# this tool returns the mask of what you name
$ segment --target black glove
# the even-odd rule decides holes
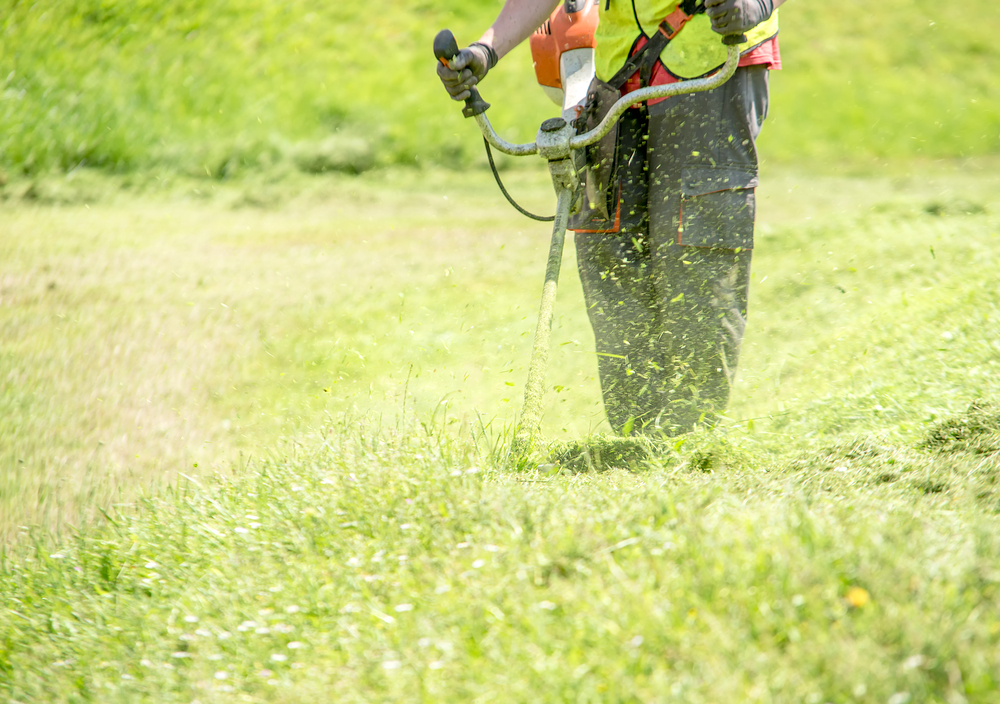
[[[485,77],[489,70],[495,66],[498,60],[497,54],[492,47],[482,43],[476,42],[461,51],[449,61],[448,67],[439,61],[437,67],[437,73],[445,88],[453,100],[460,101],[464,100],[470,96],[469,88],[475,85]]]
[[[706,13],[711,20],[713,30],[719,34],[724,35],[740,34],[767,20],[772,14],[774,9],[773,0],[705,0]]]

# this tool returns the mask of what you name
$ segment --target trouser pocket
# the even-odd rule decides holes
[[[739,168],[711,167],[693,167],[682,169],[682,193],[680,219],[677,243],[686,246],[746,250],[753,249],[755,209],[755,188],[758,184],[757,172]]]

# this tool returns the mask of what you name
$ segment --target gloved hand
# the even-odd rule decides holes
[[[773,0],[705,0],[706,13],[711,20],[713,30],[719,34],[724,35],[740,34],[769,19],[774,9]]]
[[[437,67],[437,73],[445,88],[453,100],[460,101],[464,100],[470,96],[469,88],[478,84],[497,63],[497,55],[493,48],[485,44],[477,42],[462,50],[445,65],[439,61]]]

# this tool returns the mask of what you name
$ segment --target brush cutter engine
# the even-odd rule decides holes
[[[598,0],[564,0],[545,23],[530,36],[530,46],[537,80],[548,97],[562,107],[564,119],[571,120],[575,119],[586,100],[588,88],[594,76],[594,61],[595,33],[598,23]]]

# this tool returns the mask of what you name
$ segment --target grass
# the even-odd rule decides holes
[[[92,167],[118,172],[164,171],[218,181],[248,171],[360,171],[387,164],[460,166],[484,162],[480,142],[441,89],[432,71],[431,40],[439,28],[451,27],[463,44],[477,37],[497,13],[499,2],[457,4],[428,0],[403,7],[386,0],[325,5],[259,0],[160,3],[83,0],[32,3],[6,0],[0,7],[0,164],[7,178]],[[1000,147],[1000,111],[995,76],[1000,69],[1000,55],[988,41],[1000,28],[990,0],[973,0],[959,13],[944,13],[931,0],[891,0],[876,5],[854,1],[836,4],[794,3],[782,9],[782,46],[786,70],[772,76],[772,110],[761,148],[767,159],[788,163],[808,159],[867,163],[902,157],[961,157],[996,153]],[[506,59],[483,86],[494,124],[510,139],[527,142],[554,108],[535,85],[529,51],[523,46]]]

